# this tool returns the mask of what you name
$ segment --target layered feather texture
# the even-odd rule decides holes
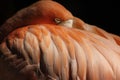
[[[12,17],[7,20],[0,28],[0,80],[120,80],[120,37],[116,35],[107,32],[93,25],[88,24],[78,18],[73,16],[70,12],[61,5],[59,3],[49,0],[45,0],[43,1],[39,1],[19,11]],[[72,21],[73,19],[73,23],[72,25]],[[71,28],[67,28],[70,26]],[[15,29],[18,28],[20,29]]]
[[[11,65],[13,70],[18,71],[18,73],[25,75],[26,78],[30,77],[30,80],[44,80],[48,79],[55,80],[119,80],[120,78],[119,73],[120,75],[120,46],[116,43],[99,35],[92,33],[88,31],[72,28],[63,27],[54,25],[46,24],[42,24],[44,25],[31,25],[18,29],[14,31],[10,34],[9,35],[0,46],[0,55],[3,60]]]
[[[97,26],[85,23],[84,21],[76,17],[74,17],[73,21],[74,19],[73,27],[79,29],[91,32],[101,36],[107,39],[112,41],[113,42],[118,43],[116,44],[120,45],[120,37],[119,36],[108,32],[102,29]]]
[[[11,32],[17,28],[29,25],[38,24],[53,24],[57,25],[59,22],[63,22],[69,19],[72,19],[73,17],[73,16],[65,7],[58,3],[54,1],[50,0],[40,0],[42,1],[38,1],[29,6],[24,8],[20,10],[15,14],[4,22],[4,23],[0,28],[0,42]],[[56,23],[56,20],[60,20],[58,21]],[[4,33],[5,32],[7,33]]]

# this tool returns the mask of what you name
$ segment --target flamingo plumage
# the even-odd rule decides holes
[[[1,35],[0,37],[1,41],[0,48],[0,67],[0,76],[0,80],[55,80],[119,80],[120,78],[119,76],[120,72],[120,37],[116,35],[109,33],[106,31],[93,25],[88,24],[83,21],[80,19],[74,16],[66,9],[63,6],[56,2],[48,0],[49,1],[45,0],[46,1],[39,1],[32,5],[22,10],[12,17],[7,20],[0,28]],[[3,32],[6,31],[6,33]],[[44,6],[46,5],[47,7]]]

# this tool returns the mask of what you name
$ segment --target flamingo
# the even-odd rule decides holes
[[[93,25],[88,24],[76,17],[61,5],[59,3],[52,1],[46,0],[44,1],[39,1],[28,7],[20,11],[15,15],[7,20],[1,27],[0,29],[1,35],[0,37],[1,41],[0,48],[0,76],[0,80],[120,80],[119,73],[120,75],[120,62],[119,64],[120,58],[120,37],[116,35],[107,32]],[[5,35],[2,31],[6,31]],[[59,11],[63,9],[63,12]],[[47,6],[49,7],[45,7],[45,5]],[[50,8],[48,9],[45,8]],[[46,13],[43,12],[45,11]],[[53,13],[51,14],[48,13]]]
[[[72,13],[65,8],[65,7],[58,3],[54,1],[48,0],[40,0],[42,1],[38,1],[27,7],[19,11],[14,15],[7,20],[5,22],[0,28],[0,41],[2,41],[6,35],[7,36],[11,31],[15,30],[15,29],[20,27],[29,25],[34,24],[45,24],[43,23],[52,24],[56,24],[54,25],[62,24],[68,27],[72,27],[73,19],[72,21],[73,17]]]
[[[83,30],[73,28],[63,27],[56,25],[47,24],[43,24],[41,25],[31,25],[17,29],[8,35],[8,36],[0,46],[2,59],[10,65],[11,65],[13,69],[17,70],[20,73],[26,75],[26,77],[35,80],[43,79],[44,80],[49,78],[52,80],[103,80],[118,80],[120,79],[119,74],[120,74],[119,67],[120,69],[119,58],[120,46],[109,40],[99,35]]]

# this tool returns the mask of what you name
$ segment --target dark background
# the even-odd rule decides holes
[[[64,6],[69,10],[71,11],[73,15],[80,18],[86,22],[87,23],[95,25],[104,29],[109,32],[119,35],[120,35],[119,23],[120,23],[119,17],[119,13],[120,9],[118,5],[120,5],[119,2],[114,1],[116,0],[98,0],[92,1],[94,0],[87,0],[89,1],[85,0],[54,0],[56,1],[63,5]],[[13,15],[19,10],[30,5],[35,2],[39,0],[1,0],[0,3],[0,25],[2,25],[6,19],[7,19]]]

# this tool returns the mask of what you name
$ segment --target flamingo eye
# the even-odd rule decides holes
[[[55,21],[57,24],[61,23],[62,20],[59,18],[55,18]]]

